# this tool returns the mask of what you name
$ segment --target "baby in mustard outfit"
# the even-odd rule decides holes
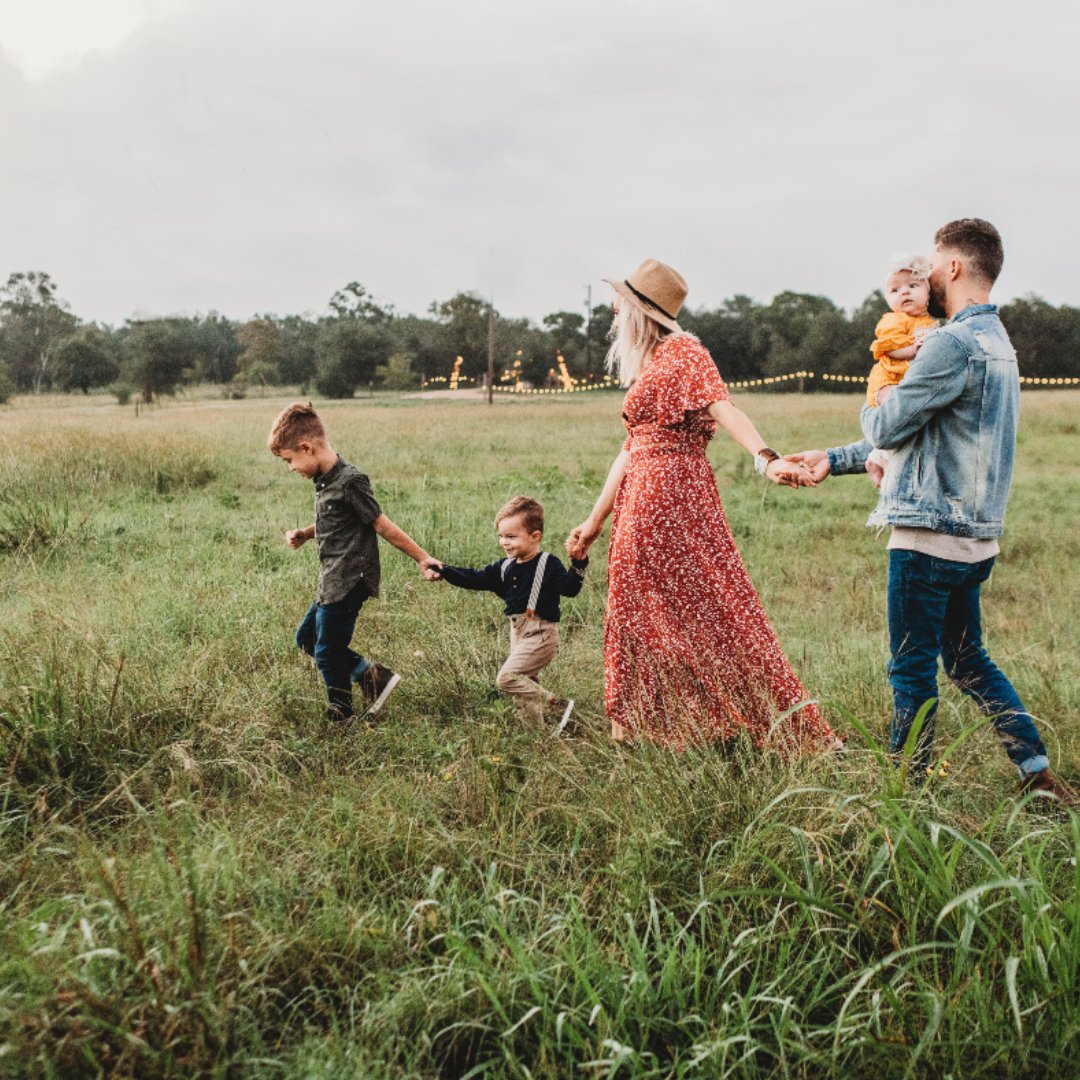
[[[867,399],[870,406],[877,407],[891,388],[902,380],[925,338],[939,323],[928,314],[930,261],[924,256],[919,254],[894,255],[889,261],[884,291],[886,301],[892,310],[880,319],[875,330],[875,339],[870,348],[876,362],[868,376]],[[875,470],[884,470],[888,457],[887,451],[875,450],[868,458],[867,469],[880,485],[881,476]]]

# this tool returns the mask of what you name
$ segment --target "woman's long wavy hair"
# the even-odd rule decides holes
[[[611,342],[606,358],[606,365],[610,373],[617,376],[623,386],[630,386],[641,374],[656,345],[672,333],[644,313],[637,305],[622,299],[608,335]]]

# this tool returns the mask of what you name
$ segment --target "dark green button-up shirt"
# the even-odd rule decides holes
[[[372,596],[378,596],[380,580],[379,541],[372,523],[382,514],[368,478],[339,456],[335,465],[326,472],[315,477],[315,526],[320,565],[319,585],[316,601],[322,605],[341,601],[362,579]]]

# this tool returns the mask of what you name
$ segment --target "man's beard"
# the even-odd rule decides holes
[[[945,318],[947,314],[944,297],[935,286],[934,282],[929,281],[929,288],[928,313],[935,318]]]

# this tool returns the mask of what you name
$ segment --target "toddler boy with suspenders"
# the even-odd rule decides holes
[[[572,560],[570,569],[565,568],[558,558],[540,550],[543,531],[543,507],[534,499],[518,496],[501,508],[494,519],[500,543],[507,557],[479,569],[452,567],[433,560],[427,565],[436,570],[442,579],[461,588],[494,592],[505,600],[504,612],[510,619],[510,654],[497,675],[496,684],[501,691],[513,697],[532,721],[553,720],[559,733],[566,731],[574,703],[571,699],[558,699],[539,684],[536,677],[556,656],[559,644],[560,596],[573,597],[580,592],[588,559]]]

